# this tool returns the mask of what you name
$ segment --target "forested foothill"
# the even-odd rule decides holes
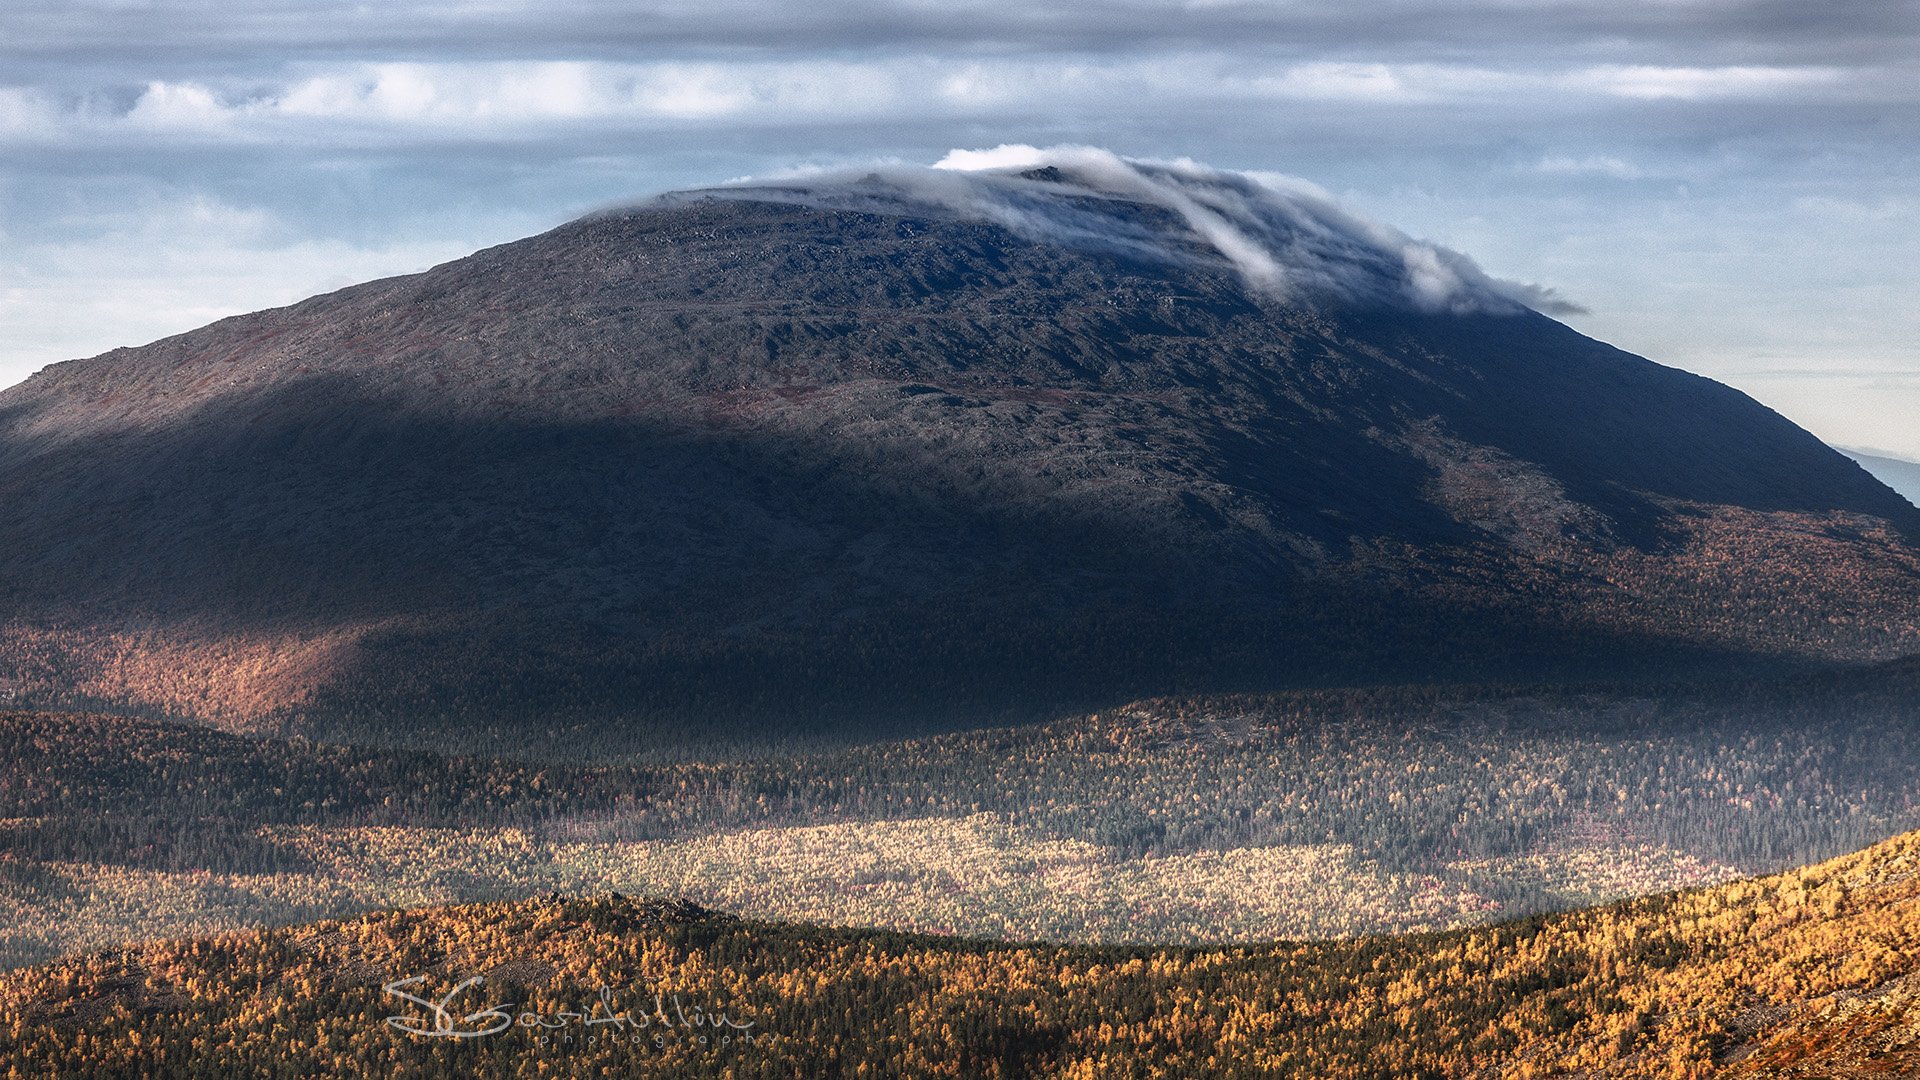
[[[288,923],[392,906],[604,891],[679,896],[745,916],[1065,942],[1246,942],[1466,926],[1806,865],[1920,826],[1920,667],[1910,663],[1769,681],[1592,688],[1407,688],[1149,700],[1049,724],[730,762],[589,765],[449,756],[269,739],[122,717],[13,713],[0,722],[0,900],[7,912],[3,959],[12,966],[124,940]]]

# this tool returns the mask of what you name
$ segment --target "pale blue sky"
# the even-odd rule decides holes
[[[1553,286],[1592,310],[1568,321],[1619,346],[1736,384],[1832,441],[1920,457],[1920,7],[1910,0],[1857,6],[1780,0],[1389,0],[1382,2],[819,3],[476,0],[436,3],[286,0],[9,0],[0,11],[0,384],[54,361],[139,342],[361,279],[420,268],[643,193],[814,164],[939,160],[950,148],[1078,142],[1145,157],[1191,156],[1224,167],[1292,172],[1330,189],[1357,210],[1470,254],[1495,275]]]

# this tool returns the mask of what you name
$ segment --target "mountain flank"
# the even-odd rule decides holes
[[[683,194],[588,218],[412,276],[379,281],[49,369],[0,395],[0,692],[15,701],[186,715],[242,730],[436,744],[451,738],[535,743],[616,731],[644,746],[795,732],[867,735],[1025,718],[1156,694],[1442,679],[1627,676],[1888,659],[1920,650],[1920,512],[1839,453],[1737,391],[1594,342],[1526,305],[1549,300],[1303,194],[1229,174],[1081,156],[1022,171],[889,173]]]

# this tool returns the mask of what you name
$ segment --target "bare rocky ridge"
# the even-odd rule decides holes
[[[1612,349],[1533,311],[1459,313],[1253,288],[1228,265],[1048,241],[940,208],[837,209],[735,195],[685,198],[599,215],[412,276],[379,281],[47,370],[0,396],[0,690],[17,703],[69,701],[197,716],[230,726],[404,742],[448,732],[674,742],[747,734],[946,726],[1164,693],[1405,679],[1621,674],[1892,657],[1920,650],[1920,513],[1843,456],[1733,389]],[[1114,200],[1100,210],[1173,237],[1183,228],[1157,207]]]

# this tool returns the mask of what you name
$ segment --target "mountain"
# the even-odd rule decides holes
[[[31,1064],[34,1077],[263,1075],[751,1077],[861,1075],[1461,1078],[1898,1077],[1919,1071],[1920,835],[1908,834],[1856,854],[1786,874],[1445,934],[1200,949],[1060,947],[744,921],[682,902],[603,896],[380,912],[303,927],[137,944],[0,975],[0,1059]]]
[[[1857,462],[1870,473],[1909,502],[1920,506],[1920,463],[1852,450],[1842,450],[1846,455]]]
[[[1465,258],[1360,220],[1307,187],[1081,151],[982,170],[896,170],[670,195],[435,267],[48,369],[0,395],[0,693],[16,701],[183,714],[239,728],[439,745],[479,738],[549,750],[613,732],[640,746],[686,746],[750,734],[876,733],[1025,717],[1152,694],[1403,680],[1727,670],[1920,652],[1920,513],[1843,456],[1737,391],[1594,342],[1539,312],[1552,295],[1491,279]]]

